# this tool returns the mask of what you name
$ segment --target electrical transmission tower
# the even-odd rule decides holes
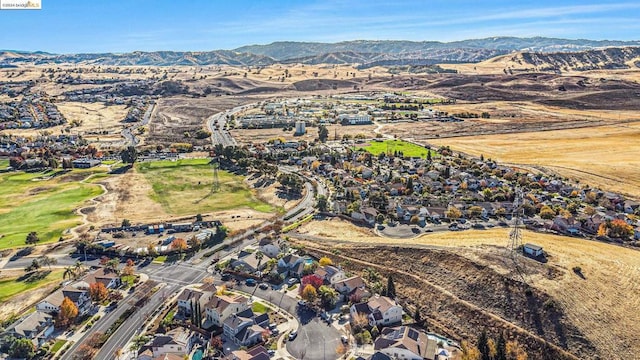
[[[522,192],[520,188],[516,188],[515,193],[515,197],[513,205],[513,227],[510,232],[510,240],[509,249],[514,253],[519,250],[522,244],[522,233],[520,229],[522,224],[523,206],[523,196]]]
[[[220,185],[218,172],[219,164],[218,160],[216,158],[216,162],[212,163],[213,169],[213,181],[212,188],[211,192],[214,193],[219,191],[220,189]]]
[[[516,272],[524,284],[528,283],[524,270],[518,262],[519,254],[522,244],[522,234],[521,227],[523,223],[522,219],[524,212],[523,206],[524,202],[522,190],[516,187],[515,192],[515,200],[514,198],[512,217],[514,223],[509,235],[509,244],[507,250],[512,261]]]

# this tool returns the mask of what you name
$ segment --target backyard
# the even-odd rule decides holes
[[[164,210],[169,214],[178,216],[227,210],[245,207],[261,212],[271,212],[277,210],[272,206],[259,200],[244,181],[243,177],[223,170],[218,171],[219,190],[215,192],[212,191],[213,185],[213,169],[210,165],[208,159],[184,159],[176,161],[160,161],[141,163],[136,164],[136,170],[142,174],[151,185],[150,198],[161,205]]]

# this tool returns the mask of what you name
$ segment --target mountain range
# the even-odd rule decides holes
[[[452,42],[422,41],[406,41],[384,40],[378,41],[362,40],[333,43],[299,42],[276,42],[265,45],[249,45],[230,50],[219,50],[198,52],[165,51],[118,53],[61,54],[52,54],[43,52],[11,51],[0,51],[0,66],[62,64],[107,65],[113,66],[140,65],[152,66],[207,65],[264,66],[278,63],[329,64],[358,64],[363,67],[379,65],[415,65],[454,62],[478,62],[517,51],[530,54],[566,53],[615,47],[629,47],[640,46],[640,41],[579,40],[538,37],[527,38],[505,37],[493,37]],[[532,59],[536,56],[524,56]]]

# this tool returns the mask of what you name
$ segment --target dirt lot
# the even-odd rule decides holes
[[[540,319],[543,331],[541,332],[535,319],[526,317],[533,314],[531,308],[525,304],[514,306],[522,312],[518,314],[509,313],[504,304],[521,302],[513,296],[522,297],[521,290],[506,292],[502,280],[498,281],[494,277],[521,280],[510,261],[504,257],[504,247],[508,242],[508,229],[435,233],[415,239],[400,240],[377,237],[368,230],[340,220],[314,222],[301,226],[301,233],[328,238],[322,241],[316,238],[313,243],[326,245],[327,241],[350,257],[401,269],[414,266],[409,272],[424,274],[426,279],[471,302],[557,344],[566,348],[580,358],[633,358],[640,350],[640,343],[635,335],[639,331],[640,315],[635,309],[640,301],[636,294],[640,294],[640,257],[637,250],[586,240],[524,231],[523,241],[534,243],[543,247],[548,256],[546,265],[523,257],[519,262],[524,270],[527,283],[538,291],[542,299],[547,295],[554,303],[557,313],[548,319],[560,321],[549,328],[543,315]],[[462,319],[460,324],[450,324],[448,302],[441,303],[420,291],[410,293],[427,301],[422,309],[433,308],[434,323],[463,337],[468,319]],[[356,250],[364,246],[400,246],[399,255],[387,250]],[[573,271],[574,266],[581,266],[583,278]],[[429,265],[416,269],[425,259]],[[494,296],[510,296],[511,298],[494,299]],[[490,294],[478,295],[477,291],[485,291]],[[543,305],[542,314],[549,315]],[[401,248],[410,246],[410,251]],[[477,282],[468,283],[475,278]],[[493,280],[484,277],[489,275]]]

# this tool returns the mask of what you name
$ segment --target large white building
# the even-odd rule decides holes
[[[306,123],[303,121],[296,121],[295,124],[295,134],[297,135],[301,135],[306,133]]]

